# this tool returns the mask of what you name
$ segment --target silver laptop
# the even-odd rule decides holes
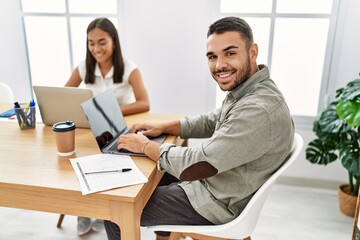
[[[83,102],[93,97],[93,93],[90,89],[86,89],[71,87],[61,87],[39,86],[33,86],[34,91],[36,96],[36,100],[39,108],[42,120],[45,125],[52,125],[58,122],[70,120],[74,122],[77,128],[89,128],[89,124],[84,114],[80,105]]]
[[[90,127],[96,140],[99,147],[102,153],[130,155],[145,156],[144,154],[136,153],[131,152],[124,149],[118,150],[117,145],[117,141],[119,136],[123,134],[127,134],[130,130],[127,126],[119,106],[115,97],[112,90],[110,88],[104,92],[88,100],[81,104],[81,106],[89,122]],[[157,142],[162,143],[165,139],[167,135],[163,135],[153,138],[148,138]]]

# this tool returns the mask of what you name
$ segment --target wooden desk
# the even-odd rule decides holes
[[[38,123],[35,129],[20,130],[17,121],[11,122],[0,122],[0,206],[41,211],[110,220],[120,226],[122,239],[140,240],[140,217],[143,209],[163,174],[156,170],[156,163],[145,157],[132,157],[136,164],[149,180],[146,184],[131,186],[83,196],[77,178],[67,157],[58,157],[55,142],[51,127]],[[76,129],[76,153],[71,158],[100,153],[90,129]],[[144,113],[125,118],[129,127],[134,122],[150,121],[157,122],[178,119],[182,117],[150,113]],[[165,141],[180,144],[183,143],[178,137],[170,136]]]

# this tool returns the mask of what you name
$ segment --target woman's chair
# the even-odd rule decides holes
[[[6,84],[2,82],[0,82],[0,103],[13,103],[14,101],[13,93],[10,87]]]
[[[253,232],[257,223],[262,208],[269,194],[272,187],[276,180],[295,160],[301,152],[303,145],[303,139],[299,134],[295,133],[294,141],[291,153],[289,154],[288,159],[256,192],[240,215],[232,221],[221,225],[202,226],[186,225],[167,225],[149,226],[147,230],[156,231],[162,231],[171,232],[169,240],[178,240],[182,237],[190,237],[197,240],[209,240],[232,239],[240,239],[251,240],[250,236]]]

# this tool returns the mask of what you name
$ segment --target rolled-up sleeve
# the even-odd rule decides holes
[[[161,145],[160,150],[160,157],[158,163],[158,169],[161,171],[165,171],[182,180],[181,175],[185,169],[189,169],[195,164],[200,162],[205,163],[207,162],[201,149],[201,145],[193,148],[175,146],[174,144],[165,144],[167,143]],[[202,114],[195,117],[189,118],[184,118],[180,120],[181,130],[180,137],[184,139],[193,138],[208,138],[212,136],[214,132],[219,112],[219,109],[214,111],[206,114]],[[195,174],[194,179],[198,179],[199,174],[196,172],[190,171],[192,176]],[[201,171],[202,167],[198,169]],[[195,167],[198,168],[198,165]],[[197,169],[194,171],[198,171]]]
[[[181,137],[185,137],[196,136],[200,137],[210,134],[210,138],[206,139],[200,144],[194,147],[180,147],[170,144],[162,144],[160,151],[160,158],[158,164],[159,170],[165,171],[180,179],[184,171],[191,172],[191,180],[202,179],[196,176],[209,177],[218,173],[234,168],[258,158],[267,150],[270,140],[271,125],[268,113],[262,108],[253,104],[248,106],[244,105],[235,111],[231,111],[222,117],[213,113],[194,118],[186,118],[181,120]],[[205,122],[214,122],[214,124],[202,124]],[[204,171],[208,171],[208,175],[205,174]]]

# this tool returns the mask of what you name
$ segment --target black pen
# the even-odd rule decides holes
[[[99,171],[87,172],[83,173],[86,175],[93,174],[104,173],[119,172],[127,172],[133,170],[130,168],[122,168],[124,169],[111,170]]]

